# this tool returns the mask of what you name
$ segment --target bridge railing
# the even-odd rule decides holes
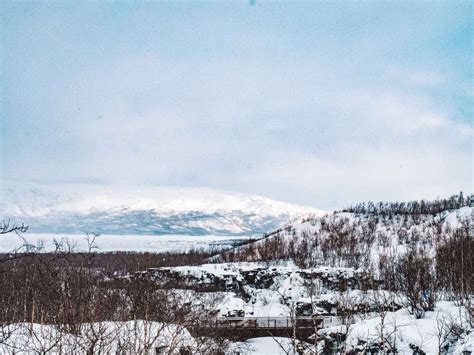
[[[250,328],[273,329],[279,328],[308,327],[314,328],[315,327],[323,327],[340,324],[337,317],[298,317],[294,318],[290,317],[220,317],[210,320],[205,320],[197,324],[198,327],[215,328]]]

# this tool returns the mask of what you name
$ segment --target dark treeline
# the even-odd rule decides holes
[[[469,234],[469,223],[465,220],[459,228],[454,229],[450,237],[440,241],[435,247],[434,258],[432,257],[433,253],[428,249],[414,245],[410,246],[405,254],[399,257],[384,254],[379,261],[380,278],[383,282],[384,289],[401,293],[406,296],[410,310],[418,317],[422,317],[425,311],[434,311],[435,301],[442,299],[455,300],[464,305],[469,313],[471,325],[474,320],[474,309],[469,300],[474,290],[474,241]]]
[[[462,207],[469,206],[470,200],[470,196],[464,196],[463,192],[461,192],[448,198],[433,200],[435,201],[417,200],[406,202],[365,202],[356,204],[342,210],[341,212],[349,212],[359,214],[370,214],[383,216],[404,215],[426,214],[434,215],[444,211],[457,209]]]
[[[76,323],[119,319],[126,320],[135,318],[161,320],[165,313],[126,307],[136,301],[134,297],[150,297],[147,307],[158,310],[151,295],[147,295],[148,288],[154,293],[161,289],[161,285],[138,271],[153,267],[187,265],[195,265],[204,262],[211,254],[207,252],[193,251],[186,253],[74,253],[65,248],[57,248],[55,252],[47,253],[28,253],[13,255],[5,254],[0,261],[0,299],[1,309],[0,320],[4,322],[30,322],[53,323],[62,322],[66,325],[71,326]],[[132,294],[139,289],[141,294]]]
[[[474,239],[470,233],[470,225],[466,220],[460,228],[454,229],[452,235],[441,242],[436,249],[436,275],[438,286],[444,292],[449,293],[460,294],[467,300],[474,292]]]
[[[25,245],[24,252],[0,254],[0,325],[15,323],[28,323],[53,324],[63,327],[72,332],[83,323],[107,321],[124,321],[136,319],[174,323],[183,321],[181,311],[185,312],[187,321],[192,313],[189,308],[190,300],[183,301],[183,297],[174,293],[168,285],[155,279],[144,271],[153,268],[204,264],[221,252],[223,248],[194,249],[184,252],[165,252],[161,253],[135,252],[94,252],[99,235],[91,234],[87,236],[88,247],[86,252],[78,252],[64,240],[56,241],[54,252],[41,252],[41,249]],[[25,225],[13,225],[4,221],[0,228],[0,234],[15,232],[22,234],[28,230]],[[250,241],[244,240],[237,244],[242,245]]]
[[[193,249],[186,252],[164,252],[160,253],[140,252],[94,252],[90,253],[74,252],[72,251],[68,254],[67,263],[81,265],[85,257],[93,259],[93,266],[95,270],[110,276],[119,276],[156,267],[165,267],[189,265],[198,265],[207,262],[207,259],[217,254],[219,251],[207,250],[199,250]],[[41,260],[46,261],[55,267],[63,267],[67,261],[62,258],[58,258],[58,252],[44,252],[40,253],[34,252],[26,252],[22,253],[0,254],[0,272],[4,269],[14,265],[14,260],[19,259],[26,261],[35,259],[41,256]]]

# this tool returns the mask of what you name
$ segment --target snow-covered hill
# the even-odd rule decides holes
[[[31,183],[21,183],[3,182],[0,191],[0,218],[10,218],[27,223],[33,232],[54,233],[81,233],[87,231],[114,234],[179,234],[200,235],[213,234],[228,235],[261,234],[297,218],[310,215],[322,215],[322,211],[316,209],[273,200],[259,196],[201,188],[164,187],[146,186],[141,187],[68,184],[60,185],[42,185]]]
[[[292,260],[301,267],[309,267],[323,265],[334,267],[348,267],[369,269],[374,273],[391,258],[397,259],[413,248],[422,249],[431,257],[435,256],[436,248],[450,239],[456,230],[462,230],[463,233],[468,234],[470,222],[474,219],[474,208],[466,206],[467,201],[436,213],[407,212],[403,209],[397,211],[392,207],[392,211],[372,213],[340,212],[313,217],[287,224],[285,228],[269,233],[267,237],[246,245],[240,246],[221,255],[222,261],[245,261]]]

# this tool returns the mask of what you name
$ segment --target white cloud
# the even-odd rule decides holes
[[[440,108],[435,106],[430,100],[423,96],[402,94],[396,91],[374,89],[370,90],[366,89],[363,90],[358,89],[354,90],[348,90],[340,96],[336,96],[333,100],[333,105],[337,111],[337,102],[344,102],[343,110],[352,116],[357,117],[363,122],[372,126],[391,130],[398,134],[408,133],[423,130],[439,129],[451,124],[447,113]]]
[[[324,208],[338,207],[349,201],[372,199],[403,199],[446,194],[469,188],[471,178],[473,122],[464,122],[468,98],[472,100],[472,89],[463,74],[455,53],[437,47],[438,53],[418,44],[440,39],[440,22],[449,20],[444,32],[458,22],[456,13],[449,15],[440,7],[419,27],[419,15],[406,16],[414,7],[390,17],[386,9],[376,16],[370,10],[364,22],[351,10],[322,6],[296,12],[292,5],[281,9],[246,8],[216,16],[214,12],[190,10],[190,20],[183,23],[181,15],[166,16],[166,11],[137,12],[131,17],[97,16],[87,29],[102,39],[95,42],[83,33],[83,19],[95,14],[83,14],[73,23],[62,16],[22,18],[26,33],[13,26],[10,44],[10,81],[5,87],[8,126],[11,134],[6,137],[4,167],[10,178],[56,181],[90,181],[206,186],[253,192]],[[420,6],[419,13],[428,16],[434,7]],[[331,10],[317,22],[313,18],[321,10]],[[133,26],[117,35],[117,30],[129,21]]]
[[[356,149],[348,145],[339,159],[329,159],[307,155],[281,152],[272,156],[254,170],[236,178],[236,184],[242,183],[246,188],[269,192],[281,199],[292,199],[296,202],[320,201],[320,208],[339,208],[350,203],[369,200],[389,200],[400,201],[421,198],[435,198],[439,196],[447,196],[460,190],[472,191],[472,176],[469,154],[460,154],[445,147],[432,146],[418,149],[414,145],[407,147],[385,146],[375,148],[366,146]]]
[[[298,73],[283,72],[281,76],[271,77],[281,66],[238,68],[238,63],[208,63],[200,72],[184,77],[186,63],[170,63],[157,56],[134,54],[76,74],[57,109],[63,114],[55,121],[68,143],[69,154],[55,156],[55,166],[65,167],[56,171],[58,180],[97,180],[107,182],[210,186],[258,193],[285,200],[326,208],[340,207],[349,201],[372,199],[407,199],[449,194],[461,189],[469,189],[470,171],[467,167],[471,159],[466,149],[473,135],[471,126],[452,121],[448,111],[436,104],[426,95],[404,92],[393,87],[380,88],[376,83],[368,84],[362,89],[339,78],[326,85],[336,69],[321,64],[316,68],[306,62]],[[37,178],[48,178],[52,167],[41,164],[43,151],[39,151],[32,166]]]

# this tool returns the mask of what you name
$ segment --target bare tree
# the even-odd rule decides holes
[[[9,220],[3,220],[0,224],[0,235],[5,234],[11,233],[15,233],[19,234],[27,232],[28,228],[24,223],[19,224],[13,223],[8,219]]]
[[[397,266],[398,289],[406,294],[410,310],[417,318],[422,318],[425,312],[434,309],[436,298],[436,283],[434,266],[431,258],[424,251],[420,251],[415,247],[408,251],[406,255],[401,258]]]

